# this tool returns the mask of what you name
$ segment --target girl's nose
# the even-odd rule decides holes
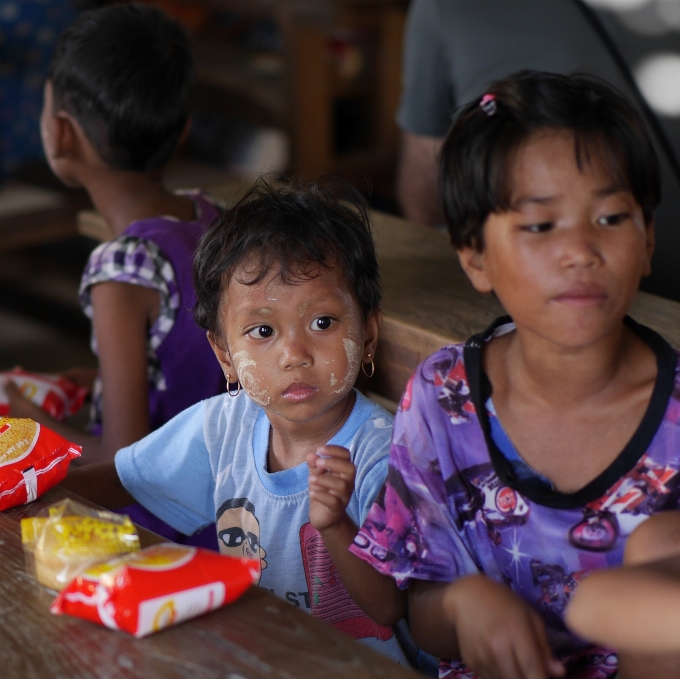
[[[589,268],[597,266],[602,263],[602,257],[600,249],[596,230],[589,224],[582,224],[569,229],[565,233],[561,245],[560,262],[563,267],[572,267]]]

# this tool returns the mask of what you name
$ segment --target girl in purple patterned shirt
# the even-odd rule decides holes
[[[655,152],[640,115],[629,102],[603,82],[587,76],[521,72],[493,84],[484,95],[461,110],[443,146],[441,161],[442,193],[451,235],[462,266],[477,291],[494,294],[510,314],[464,344],[442,348],[419,366],[408,385],[395,420],[387,481],[350,549],[407,591],[410,627],[419,646],[441,659],[440,678],[544,679],[548,676],[603,679],[617,674],[617,654],[574,635],[564,624],[564,612],[579,583],[591,571],[620,564],[629,533],[653,513],[677,505],[680,492],[680,405],[675,379],[678,357],[663,338],[627,317],[642,277],[649,274],[654,241],[653,215],[661,194]],[[368,591],[356,599],[370,614],[382,604]]]

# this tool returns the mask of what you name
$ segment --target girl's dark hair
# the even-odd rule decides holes
[[[658,161],[644,121],[636,109],[623,95],[599,78],[583,74],[563,75],[531,71],[520,71],[492,84],[486,91],[491,97],[477,99],[461,109],[442,147],[440,158],[440,188],[452,242],[456,248],[473,247],[480,251],[484,249],[483,226],[489,214],[510,209],[512,186],[510,167],[515,151],[534,133],[543,129],[568,130],[574,133],[576,164],[580,168],[595,161],[602,163],[620,185],[633,194],[641,208],[647,225],[651,222],[661,194]]]
[[[276,188],[262,178],[218,221],[210,226],[203,235],[194,257],[193,277],[197,298],[194,314],[197,324],[215,336],[220,337],[219,315],[222,293],[239,266],[248,260],[248,270],[239,272],[239,282],[248,285],[259,283],[271,270],[277,270],[284,281],[292,283],[317,277],[320,266],[328,268],[338,265],[345,279],[349,290],[358,303],[365,318],[380,306],[381,296],[378,267],[366,204],[362,196],[350,185],[340,180],[328,178],[312,183],[296,183]]]
[[[148,172],[162,166],[171,156],[182,134],[189,116],[190,98],[195,76],[191,41],[185,29],[158,8],[135,4],[117,4],[82,13],[61,35],[57,43],[48,74],[54,93],[54,108],[66,110],[77,120],[100,157],[107,165],[122,170]]]

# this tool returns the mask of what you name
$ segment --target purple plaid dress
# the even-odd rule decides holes
[[[559,492],[537,474],[521,475],[500,450],[490,428],[493,413],[486,410],[492,387],[482,369],[482,345],[495,334],[509,330],[507,317],[462,345],[446,346],[425,360],[418,368],[406,388],[395,419],[387,479],[350,550],[404,587],[413,579],[448,582],[467,574],[481,573],[509,587],[533,606],[544,619],[551,647],[558,658],[566,664],[570,679],[608,679],[617,672],[617,657],[611,650],[595,647],[576,637],[564,626],[563,613],[578,584],[590,571],[620,565],[626,540],[634,528],[655,512],[678,507],[680,492],[680,385],[676,380],[679,356],[659,335],[627,318],[626,323],[649,345],[657,357],[658,375],[649,406],[634,436],[611,465],[585,487],[571,495]],[[439,677],[469,679],[476,676],[456,659],[442,659]]]
[[[192,259],[200,237],[206,227],[220,216],[219,209],[200,191],[185,192],[195,204],[196,218],[193,222],[183,222],[171,217],[158,217],[132,223],[121,236],[96,248],[91,254],[81,281],[80,301],[86,315],[92,319],[91,288],[96,284],[113,281],[150,288],[158,292],[161,300],[159,317],[147,332],[147,367],[151,429],[155,430],[183,410],[200,401],[222,393],[225,389],[225,379],[204,333],[194,322],[191,310],[196,301],[191,274]],[[137,505],[125,510],[136,522],[171,539],[182,539],[178,533]],[[91,432],[101,435],[103,419],[101,383],[98,378],[93,392]],[[217,548],[214,528],[197,544]],[[92,334],[92,350],[97,354],[96,339]],[[195,537],[188,541],[195,544]]]

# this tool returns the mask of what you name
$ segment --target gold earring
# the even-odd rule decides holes
[[[230,389],[230,385],[234,383],[231,382],[231,376],[227,374],[227,394],[231,397],[237,397],[241,390],[241,385],[239,380],[238,379],[236,383],[237,385],[237,389],[235,393]]]
[[[367,356],[370,362],[371,367],[370,374],[367,372],[365,366],[366,365],[363,361],[361,366],[362,367],[362,371],[367,378],[371,378],[373,375],[375,371],[375,366],[373,358],[371,353],[370,352]]]

